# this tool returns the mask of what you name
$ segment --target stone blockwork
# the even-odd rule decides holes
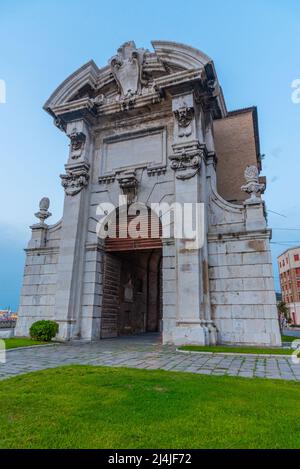
[[[61,232],[61,221],[51,227],[45,224],[32,226],[32,238],[26,251],[26,260],[18,316],[17,326],[15,330],[15,335],[21,335],[28,334],[28,330],[31,324],[37,320],[42,319],[56,319],[55,294],[57,287],[57,267],[59,255],[59,248]]]
[[[223,343],[241,343],[254,344],[258,342],[265,345],[278,343],[278,322],[276,316],[276,305],[274,291],[274,284],[268,238],[270,233],[257,233],[233,235],[226,235],[217,240],[212,236],[209,243],[209,263],[212,316],[220,333],[219,341]]]
[[[48,198],[42,199],[37,216],[41,222],[32,227],[32,237],[28,249],[17,331],[18,335],[27,335],[30,324],[36,319],[53,318],[59,322],[59,338],[63,340],[78,339],[95,340],[129,332],[161,330],[164,343],[185,344],[213,344],[217,342],[274,345],[280,345],[269,244],[270,232],[267,228],[264,207],[261,197],[265,185],[259,180],[260,162],[257,123],[253,110],[228,114],[213,62],[208,56],[191,47],[171,42],[153,41],[154,52],[139,48],[130,40],[121,46],[108,65],[100,69],[93,61],[87,63],[63,82],[45,104],[45,109],[54,119],[55,123],[70,139],[69,153],[61,179],[65,194],[62,222],[52,226],[45,225],[45,220],[50,216]],[[152,208],[151,204],[197,204],[203,208],[197,233],[170,237],[160,234],[157,240],[146,229],[146,238],[134,244],[125,233],[125,239],[114,247],[99,236],[114,213],[130,210],[130,203],[135,203],[140,215],[143,207]]]
[[[219,343],[230,343],[276,345],[280,344],[272,263],[269,240],[270,232],[267,228],[262,204],[258,203],[238,205],[226,202],[212,189],[210,219],[211,227],[208,235],[209,257],[209,272],[211,299],[212,317],[217,326],[219,333]]]
[[[103,295],[103,272],[104,256],[101,247],[89,245],[86,249],[83,278],[83,285],[81,303],[81,320],[80,333],[81,337],[87,338],[93,340],[99,339],[101,326],[101,310]]]

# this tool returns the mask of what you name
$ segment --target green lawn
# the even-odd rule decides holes
[[[68,366],[21,375],[0,382],[0,400],[1,404],[0,423],[0,448],[171,448],[300,448],[300,383],[275,380],[209,376],[165,371],[85,366]]]
[[[17,338],[19,337],[15,338],[4,339],[5,343],[6,349],[10,349],[14,348],[30,346],[34,345],[38,345],[45,344],[45,342],[43,342],[35,340],[28,338]]]
[[[281,337],[283,342],[293,342],[293,341],[298,339],[299,341],[300,339],[300,337],[291,336],[283,335]]]
[[[262,348],[247,346],[249,347],[229,346],[222,345],[210,346],[203,346],[192,345],[188,346],[184,346],[178,347],[180,351],[181,350],[197,352],[204,352],[223,353],[221,352],[229,353],[250,354],[248,353],[257,354],[272,354],[289,355],[293,352],[291,349],[277,348]]]

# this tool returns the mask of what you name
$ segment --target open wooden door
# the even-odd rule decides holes
[[[104,264],[103,285],[102,316],[101,325],[101,338],[112,338],[118,336],[118,318],[120,305],[119,302],[120,280],[121,276],[121,261],[118,257],[106,252]]]

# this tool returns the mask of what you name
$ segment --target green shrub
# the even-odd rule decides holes
[[[41,321],[34,322],[31,326],[29,331],[30,333],[31,338],[36,340],[43,341],[47,342],[54,338],[55,336],[58,332],[59,327],[57,323],[53,321],[49,320],[39,320]]]

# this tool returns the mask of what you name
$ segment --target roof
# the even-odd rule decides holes
[[[277,256],[277,260],[278,259],[282,256],[290,251],[298,249],[300,249],[300,246],[295,246],[287,249],[279,255]]]

